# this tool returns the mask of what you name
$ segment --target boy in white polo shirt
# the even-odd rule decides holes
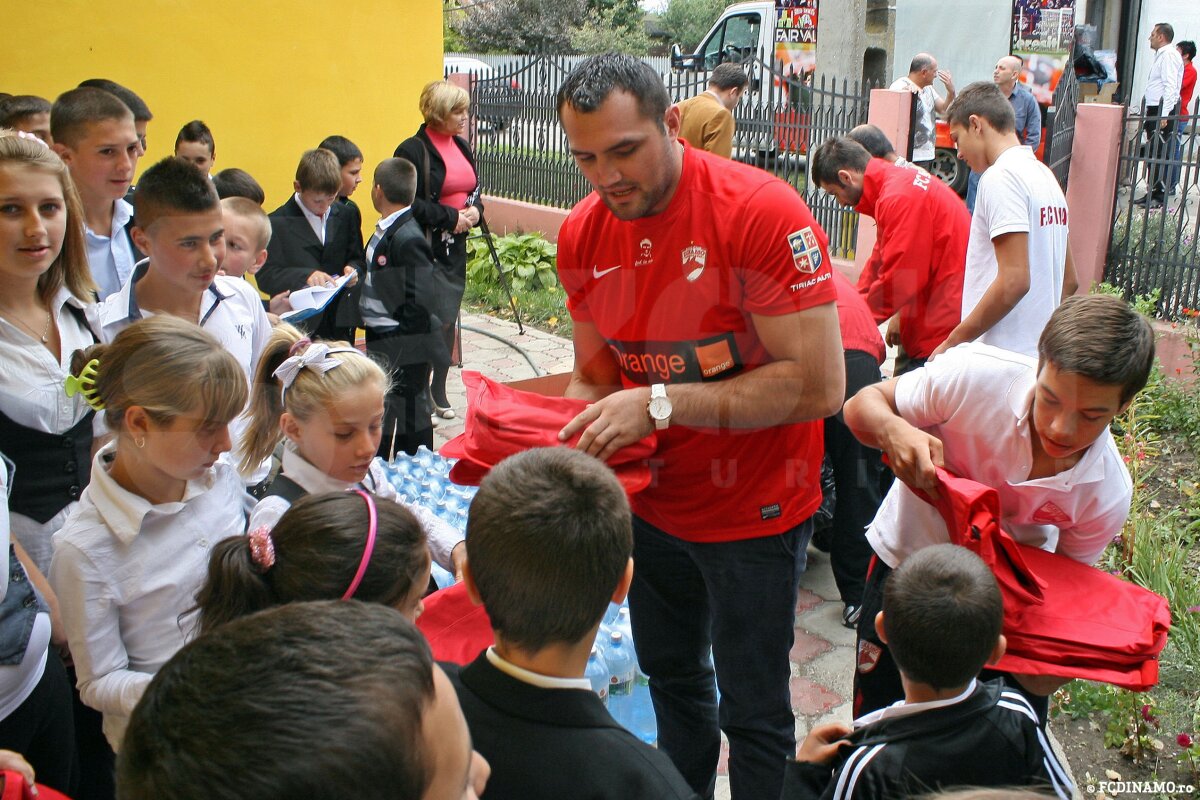
[[[974,340],[1031,356],[1037,355],[1038,336],[1061,299],[1074,294],[1078,284],[1068,242],[1067,201],[1052,172],[1017,138],[1013,106],[993,82],[975,82],[959,93],[947,111],[948,123],[960,156],[975,172],[982,173],[968,241],[962,300],[962,321],[934,351],[931,358],[958,344]]]
[[[1091,295],[1070,298],[1054,311],[1038,342],[1038,360],[977,342],[955,347],[924,367],[888,382],[867,387],[845,404],[845,421],[862,443],[885,451],[897,478],[866,534],[875,552],[865,588],[858,637],[854,716],[887,706],[904,696],[898,672],[873,623],[889,572],[922,547],[950,541],[940,514],[908,488],[936,489],[935,465],[999,491],[1002,527],[1018,541],[1092,564],[1125,523],[1132,495],[1132,483],[1108,427],[1144,385],[1154,359],[1154,335],[1148,322],[1117,297]],[[1065,680],[1005,675],[1006,681],[1029,697],[1044,724],[1047,696]]]
[[[257,362],[270,332],[270,323],[257,292],[247,281],[217,274],[226,253],[222,207],[213,183],[193,164],[171,156],[150,167],[141,177],[134,198],[134,226],[131,232],[135,245],[149,256],[137,264],[128,282],[101,305],[102,340],[110,343],[119,331],[145,316],[165,312],[200,325],[234,355],[251,383]],[[235,453],[247,423],[241,415],[229,426]],[[252,488],[268,477],[269,461],[245,479]]]

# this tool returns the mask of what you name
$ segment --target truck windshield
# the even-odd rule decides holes
[[[711,70],[721,63],[728,61],[735,63],[742,63],[754,56],[759,44],[759,38],[762,21],[760,13],[749,13],[727,17],[721,26],[714,30],[703,46],[704,63],[705,69]]]

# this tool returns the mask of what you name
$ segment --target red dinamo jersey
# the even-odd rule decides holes
[[[685,145],[681,178],[668,208],[660,214],[627,222],[615,218],[594,192],[575,207],[560,231],[558,265],[572,316],[595,325],[619,366],[624,386],[722,381],[773,361],[755,333],[751,314],[778,317],[835,300],[826,236],[793,188],[761,170],[708,154]],[[659,434],[660,448],[651,461],[652,484],[632,499],[634,512],[651,524],[686,541],[733,541],[779,533],[804,521],[820,504],[819,468],[824,446],[821,420],[759,429],[686,428],[675,423]]]

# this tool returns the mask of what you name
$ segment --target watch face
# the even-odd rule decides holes
[[[672,407],[670,401],[665,397],[656,397],[651,399],[648,406],[648,410],[651,417],[657,420],[663,420],[669,418],[672,411]]]

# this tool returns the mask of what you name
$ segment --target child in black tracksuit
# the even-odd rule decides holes
[[[815,727],[798,750],[796,762],[789,763],[782,800],[902,797],[963,786],[1029,786],[1070,799],[1073,784],[1052,752],[1032,707],[1021,693],[1007,689],[1001,680],[979,682],[976,678],[984,664],[999,660],[1006,643],[1000,632],[1003,614],[1002,598],[990,570],[975,554],[954,544],[928,546],[908,558],[891,576],[884,591],[883,608],[874,621],[881,639],[887,643],[901,673],[906,699],[856,720],[853,732],[840,722]]]

